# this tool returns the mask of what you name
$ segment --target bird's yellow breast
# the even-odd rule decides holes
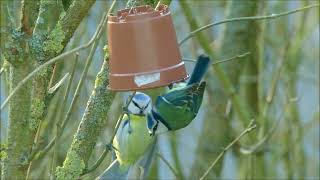
[[[123,164],[129,163],[133,163],[139,159],[146,151],[151,143],[153,142],[154,138],[154,137],[149,135],[148,130],[146,124],[146,117],[142,116],[130,115],[130,125],[127,121],[129,116],[125,115],[114,139],[113,144],[116,149],[116,155],[120,163],[125,163]],[[128,127],[130,126],[131,128]]]

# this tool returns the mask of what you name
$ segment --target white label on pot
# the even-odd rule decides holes
[[[134,79],[135,84],[139,87],[144,85],[152,83],[160,80],[160,73],[152,73],[152,74],[136,75]]]

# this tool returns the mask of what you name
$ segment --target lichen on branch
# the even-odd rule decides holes
[[[58,167],[56,171],[56,175],[59,180],[62,174],[66,177],[73,177],[70,179],[75,179],[79,177],[87,165],[88,161],[96,143],[96,141],[101,132],[103,127],[107,120],[107,116],[108,112],[116,93],[107,89],[109,83],[108,68],[108,57],[104,62],[100,71],[96,76],[95,85],[86,107],[85,111],[77,131],[74,137],[73,142],[69,150],[66,158],[62,167]],[[83,162],[86,166],[77,166],[77,171],[74,170],[74,162]]]

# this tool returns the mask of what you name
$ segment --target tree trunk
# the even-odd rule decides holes
[[[41,2],[37,0],[23,0],[21,6],[21,12],[22,16],[19,28],[13,27],[16,22],[9,23],[12,19],[7,12],[12,12],[11,1],[1,1],[1,10],[5,9],[4,14],[5,18],[0,18],[8,22],[3,26],[6,33],[1,33],[1,51],[6,59],[11,63],[10,74],[10,88],[11,90],[30,73],[33,68],[60,54],[69,41],[76,29],[95,1],[93,0],[75,0],[64,16],[59,17],[60,13],[56,2],[43,0]],[[17,179],[24,179],[27,175],[27,171],[30,160],[30,154],[33,147],[35,136],[40,123],[45,117],[47,107],[49,103],[48,96],[49,83],[51,76],[52,67],[47,67],[40,72],[35,78],[34,84],[30,81],[25,84],[23,88],[18,91],[9,102],[9,125],[7,157],[3,167],[4,173],[4,178]],[[52,21],[52,12],[59,14],[54,16],[56,20]],[[50,27],[53,27],[49,34]]]
[[[22,179],[26,177],[27,170],[28,166],[28,156],[30,152],[33,142],[29,140],[33,138],[30,130],[28,130],[32,128],[32,122],[30,121],[31,103],[31,82],[29,82],[19,91],[15,94],[10,102],[9,107],[9,118],[8,139],[8,143],[7,156],[5,161],[5,165],[3,169],[3,179]],[[10,88],[11,90],[30,72],[31,66],[30,59],[26,59],[25,63],[15,66],[11,65],[10,70]]]
[[[75,179],[79,178],[84,169],[87,168],[87,164],[96,143],[96,141],[102,130],[107,120],[108,111],[111,105],[115,95],[115,92],[107,89],[109,81],[108,72],[108,62],[109,61],[105,60],[100,71],[97,76],[95,82],[95,86],[89,99],[86,109],[72,143],[62,167],[57,167],[56,173],[57,179]]]

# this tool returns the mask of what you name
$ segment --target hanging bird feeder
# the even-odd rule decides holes
[[[110,56],[109,63],[110,70],[109,75],[110,80],[109,85],[109,90],[122,91],[148,89],[165,86],[177,82],[185,80],[189,76],[186,72],[185,66],[183,61],[181,61],[181,57],[174,28],[168,6],[164,5],[160,5],[156,10],[149,6],[141,6],[130,9],[119,10],[116,15],[110,15],[108,21],[108,44]]]

